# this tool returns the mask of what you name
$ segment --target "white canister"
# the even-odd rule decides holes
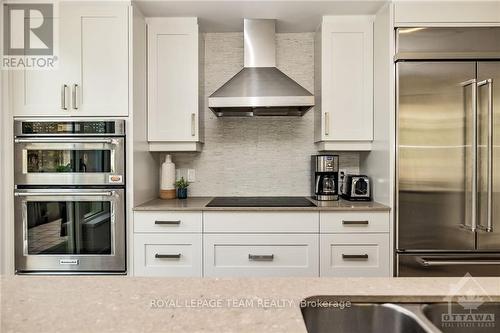
[[[162,162],[161,170],[160,179],[161,177],[160,186],[160,197],[163,199],[171,199],[175,198],[175,188],[174,184],[175,180],[175,165],[172,161],[170,154],[167,154],[163,163]]]

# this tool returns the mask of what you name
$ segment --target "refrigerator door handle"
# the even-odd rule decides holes
[[[487,222],[487,226],[479,225],[478,226],[479,229],[487,232],[493,232],[492,219],[493,219],[492,212],[493,198],[492,200],[493,188],[493,89],[492,85],[493,81],[492,79],[487,79],[477,83],[477,86],[480,87],[486,85],[488,86],[488,106],[487,111],[488,127],[487,131],[488,135],[487,148],[487,157],[488,161],[487,166],[487,213],[486,218]]]
[[[477,170],[478,142],[478,127],[477,96],[477,88],[478,84],[476,79],[471,79],[461,83],[461,85],[464,89],[469,86],[472,88],[471,93],[472,99],[471,103],[472,107],[472,137],[472,173],[471,196],[471,202],[472,206],[471,213],[471,226],[467,225],[465,221],[462,226],[467,229],[473,232],[477,231],[477,190],[478,184],[477,180],[478,174]],[[464,108],[466,107],[464,102]]]
[[[464,265],[500,265],[500,260],[493,260],[489,259],[485,260],[476,259],[472,260],[460,259],[432,259],[420,257],[417,257],[416,260],[421,266],[428,267],[441,266]]]

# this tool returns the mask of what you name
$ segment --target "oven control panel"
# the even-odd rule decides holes
[[[15,121],[15,136],[29,136],[38,135],[53,136],[62,135],[71,136],[86,135],[103,136],[124,135],[124,120],[116,120],[112,121]]]

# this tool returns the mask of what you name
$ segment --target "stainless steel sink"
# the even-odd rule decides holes
[[[463,333],[478,332],[490,333],[495,332],[500,332],[500,303],[496,302],[491,302],[483,303],[480,301],[476,304],[473,299],[468,302],[466,301],[461,304],[457,303],[440,303],[424,304],[421,309],[425,316],[438,328],[443,332]]]
[[[410,333],[425,333],[430,331],[425,329],[414,314],[403,307],[390,303],[375,304],[377,303],[356,303],[343,309],[336,307],[303,307],[302,312],[308,332],[311,333],[334,332],[351,333],[366,332],[397,333],[401,332]]]
[[[303,301],[301,310],[308,333],[338,332],[345,333],[371,332],[396,333],[419,333],[424,332],[429,333],[448,332],[459,333],[463,332],[471,333],[476,332],[487,333],[500,331],[500,303],[485,303],[473,301],[458,303],[408,303],[384,302],[365,302],[359,299],[355,300],[347,306],[346,301],[338,298],[326,296],[310,297]]]

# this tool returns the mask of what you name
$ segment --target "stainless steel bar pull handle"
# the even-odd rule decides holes
[[[345,260],[367,260],[369,257],[369,255],[367,254],[342,254],[342,259]]]
[[[103,139],[95,138],[76,138],[67,137],[63,138],[17,138],[13,141],[16,143],[95,143],[112,144],[116,144],[118,141],[115,139],[109,139],[101,138]]]
[[[65,84],[63,84],[61,90],[61,109],[66,110],[68,110],[67,101],[67,94],[68,86]]]
[[[365,226],[369,224],[369,221],[367,220],[352,221],[350,220],[342,220],[342,224],[345,225],[365,225]]]
[[[106,191],[102,192],[15,192],[14,195],[19,197],[26,196],[111,196],[115,193],[112,191]]]
[[[465,265],[500,265],[500,260],[488,259],[482,259],[484,260],[478,259],[473,260],[459,259],[448,259],[450,260],[442,259],[433,259],[417,257],[416,260],[420,265],[425,267],[438,266],[442,266]]]
[[[478,87],[482,86],[487,85],[488,91],[488,100],[487,111],[488,127],[487,131],[488,135],[487,148],[487,158],[488,160],[487,167],[487,226],[478,225],[479,228],[487,232],[493,232],[493,218],[492,214],[493,204],[493,126],[494,128],[493,119],[493,79],[487,79],[477,83]]]
[[[472,99],[471,103],[472,107],[472,140],[471,144],[472,148],[472,164],[471,197],[471,224],[470,226],[465,223],[462,226],[469,230],[473,232],[477,230],[477,193],[478,183],[477,179],[478,177],[477,164],[478,151],[477,147],[478,143],[478,123],[477,100],[477,79],[472,79],[461,83],[464,90],[470,86]],[[464,111],[466,112],[467,107],[467,103],[464,97]],[[464,94],[465,97],[465,91]]]
[[[477,81],[473,80],[471,84],[472,90],[473,121],[473,165],[472,194],[472,223],[471,227],[472,231],[477,231],[477,196],[478,180],[477,182],[478,174],[477,168],[478,146],[478,121],[477,98]]]
[[[195,113],[192,113],[191,116],[191,135],[194,136],[195,136],[196,132],[196,117]]]
[[[248,257],[249,260],[252,261],[273,261],[274,259],[274,254],[266,255],[259,255],[249,254]]]
[[[159,253],[155,254],[155,258],[160,259],[179,259],[181,258],[181,254],[157,254]]]
[[[324,114],[325,118],[324,129],[324,133],[327,137],[329,135],[330,123],[330,117],[329,112],[325,112]]]
[[[154,223],[157,225],[180,225],[181,221],[180,220],[164,221],[156,220]]]
[[[77,110],[79,106],[79,88],[78,84],[74,84],[73,86],[72,95],[72,108],[75,110]]]

